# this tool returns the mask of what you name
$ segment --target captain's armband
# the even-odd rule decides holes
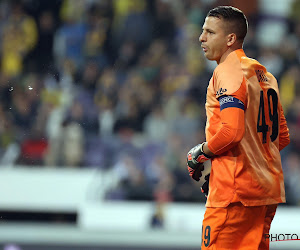
[[[226,108],[232,107],[239,108],[243,110],[245,110],[244,103],[238,99],[232,96],[226,95],[222,96],[217,100],[219,100],[220,108],[221,111]]]

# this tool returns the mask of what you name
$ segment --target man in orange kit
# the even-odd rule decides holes
[[[199,39],[206,58],[218,62],[207,89],[206,110],[207,119],[206,128],[206,141],[196,146],[189,151],[187,157],[187,166],[192,178],[199,181],[204,162],[211,159],[211,171],[203,188],[207,195],[206,211],[204,216],[202,238],[202,249],[250,249],[269,249],[269,241],[265,235],[269,233],[271,223],[276,212],[277,204],[285,202],[284,182],[280,155],[280,151],[290,143],[289,132],[280,101],[277,80],[259,62],[246,56],[242,48],[248,27],[248,22],[242,11],[230,6],[220,6],[209,11],[204,23],[202,33]]]

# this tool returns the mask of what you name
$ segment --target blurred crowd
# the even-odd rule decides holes
[[[243,10],[248,17],[250,25],[244,48],[247,55],[260,61],[278,80],[281,93],[281,98],[291,135],[291,145],[282,152],[288,203],[293,205],[300,204],[300,135],[296,132],[300,127],[300,1],[274,1],[274,5],[285,5],[286,13],[275,13],[264,8],[259,0],[247,3],[243,1],[191,0],[56,0],[49,1],[29,0],[1,0],[0,6],[0,164],[4,167],[10,165],[26,165],[40,167],[59,167],[96,168],[114,173],[113,185],[106,195],[106,199],[174,201],[192,202],[205,200],[199,189],[199,184],[191,180],[186,169],[186,153],[193,146],[205,140],[204,128],[206,120],[205,108],[206,89],[216,63],[208,62],[204,57],[198,40],[207,11],[218,5],[233,5]]]

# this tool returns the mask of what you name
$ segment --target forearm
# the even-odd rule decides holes
[[[237,144],[239,143],[243,136],[244,132],[242,129],[234,129],[229,127],[223,126],[219,131],[207,144],[208,149],[214,154],[217,155],[221,154],[229,150]]]
[[[227,151],[236,145],[243,137],[245,129],[244,126],[244,111],[240,109],[236,108],[228,108],[221,111],[221,115],[222,125],[221,129],[207,142],[205,144],[203,148],[203,152],[211,156],[221,154]]]

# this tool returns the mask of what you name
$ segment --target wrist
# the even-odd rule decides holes
[[[204,154],[210,157],[214,156],[214,153],[211,152],[208,146],[208,142],[205,142],[203,145],[202,150]]]
[[[203,147],[205,143],[204,141],[203,143],[199,144],[198,145],[194,147],[193,158],[192,156],[194,162],[202,163],[210,159],[211,157],[209,155],[205,154],[203,150]]]

